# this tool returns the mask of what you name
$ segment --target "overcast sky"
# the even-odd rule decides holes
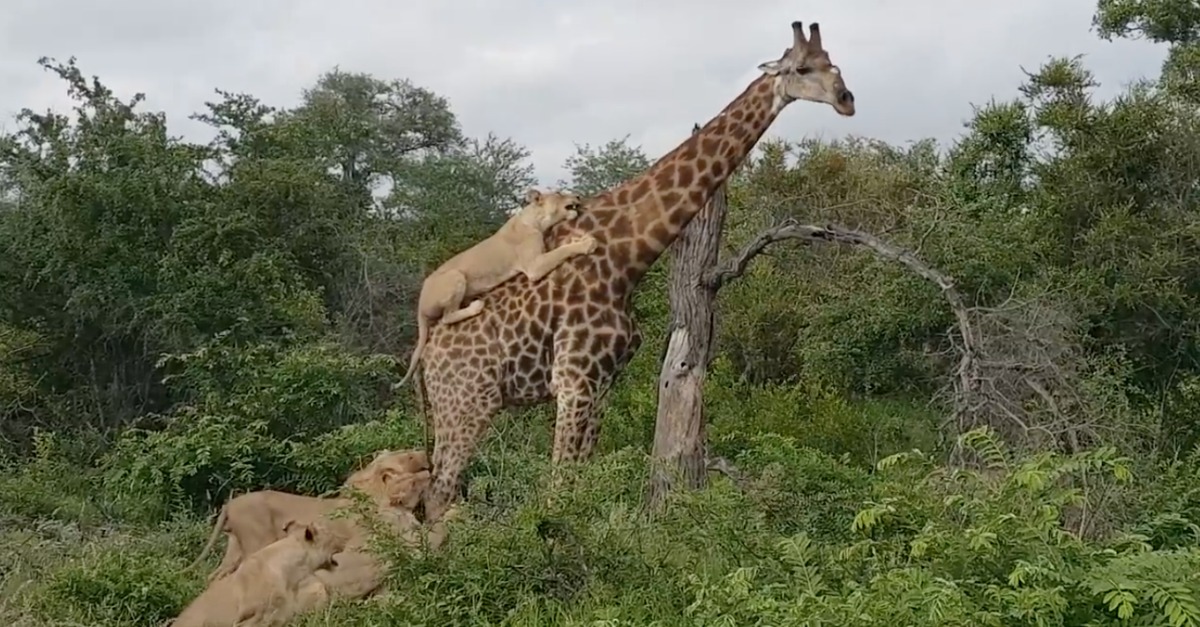
[[[296,104],[301,91],[334,65],[384,78],[407,78],[448,98],[468,135],[508,135],[530,148],[541,184],[551,185],[563,176],[562,163],[576,142],[598,144],[627,134],[653,158],[685,139],[693,123],[709,120],[755,76],[757,63],[776,58],[791,41],[790,21],[820,22],[826,48],[856,95],[857,116],[842,119],[827,106],[800,102],[789,107],[769,133],[781,137],[867,135],[898,143],[931,136],[945,142],[958,136],[974,105],[1013,97],[1023,77],[1020,66],[1032,70],[1050,56],[1082,54],[1108,96],[1138,77],[1157,74],[1165,50],[1142,42],[1103,42],[1089,30],[1096,0],[844,0],[821,2],[766,0],[327,0],[0,0],[0,122],[9,129],[19,108],[65,107],[64,83],[36,66],[38,56],[76,57],[86,75],[96,74],[122,97],[145,91],[149,108],[166,111],[173,131],[201,142],[211,136],[202,125],[185,118],[215,96],[213,88],[252,93],[270,105]]]

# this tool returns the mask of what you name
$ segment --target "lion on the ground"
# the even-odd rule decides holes
[[[345,538],[321,522],[301,523],[289,520],[284,524],[285,536],[249,554],[232,575],[214,582],[191,603],[170,623],[171,627],[274,627],[284,624],[298,613],[299,590],[302,583],[308,581],[318,569],[336,565],[335,555],[343,550]]]
[[[376,593],[382,585],[387,563],[369,552],[358,550],[347,550],[336,555],[337,564],[335,568],[317,570],[299,584],[295,606],[297,614],[309,612],[325,606],[334,598],[349,599],[360,599]],[[427,543],[434,550],[443,543],[447,534],[446,524],[458,518],[461,511],[457,505],[449,508],[444,516],[429,530]],[[406,541],[411,546],[420,540],[411,536]]]
[[[379,498],[386,493],[389,488],[382,483],[384,469],[389,469],[400,475],[414,474],[424,470],[432,470],[427,452],[422,449],[411,449],[396,451],[385,449],[376,453],[368,464],[349,475],[343,484],[344,488],[361,491],[375,498]]]
[[[575,219],[583,206],[582,199],[576,194],[561,191],[545,192],[530,188],[525,197],[525,205],[492,235],[443,263],[424,280],[418,299],[417,315],[418,337],[406,374],[392,387],[399,388],[409,379],[422,354],[432,324],[454,324],[478,315],[483,310],[483,300],[474,300],[464,308],[464,300],[483,294],[519,274],[523,274],[536,283],[571,257],[593,253],[599,244],[589,235],[549,251],[545,251],[545,234],[553,226],[563,221]]]
[[[358,513],[353,511],[354,500],[346,497],[324,498],[298,495],[272,490],[263,490],[240,495],[228,501],[221,509],[207,543],[191,566],[196,566],[203,560],[222,531],[228,535],[226,552],[219,565],[207,579],[211,582],[226,576],[235,571],[246,556],[282,537],[283,525],[290,521],[305,523],[321,520],[347,539],[346,548],[352,549],[362,545],[366,534]],[[360,485],[366,486],[375,508],[375,514],[407,538],[419,524],[412,512],[431,480],[430,471],[404,472],[405,464],[416,464],[419,458],[402,453],[393,453],[374,469],[374,477],[362,478]],[[346,516],[331,516],[336,510],[346,510]],[[386,465],[394,459],[401,459],[397,466]]]

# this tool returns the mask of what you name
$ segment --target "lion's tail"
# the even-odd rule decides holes
[[[228,504],[224,504],[221,508],[206,544],[197,558],[187,568],[189,571],[199,565],[214,545],[217,538],[223,528],[227,518],[228,512]]]

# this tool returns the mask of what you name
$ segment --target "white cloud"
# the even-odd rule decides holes
[[[6,128],[20,107],[67,106],[61,83],[35,65],[38,56],[77,57],[84,73],[95,74],[125,97],[143,90],[151,108],[166,110],[174,132],[204,140],[210,133],[185,117],[214,98],[213,88],[252,93],[272,105],[290,105],[325,71],[335,66],[387,78],[408,78],[447,97],[470,135],[508,135],[531,148],[541,182],[549,185],[562,176],[561,164],[576,142],[598,144],[627,134],[653,158],[687,136],[693,123],[708,120],[754,78],[757,63],[776,57],[790,43],[790,21],[821,22],[825,45],[856,96],[857,116],[843,119],[824,106],[798,102],[786,111],[769,134],[780,137],[867,135],[897,143],[930,136],[947,141],[959,135],[973,104],[1014,97],[1024,68],[1032,70],[1051,56],[1082,54],[1108,95],[1140,76],[1156,73],[1166,51],[1142,42],[1104,42],[1089,31],[1095,0],[1012,0],[1002,3],[973,0],[915,0],[905,3],[865,0],[827,4],[812,12],[782,0],[611,0],[589,4],[578,0],[442,1],[324,0],[208,0],[125,0],[103,3],[80,0],[6,0],[0,23],[0,108]]]

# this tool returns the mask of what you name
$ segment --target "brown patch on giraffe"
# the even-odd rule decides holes
[[[630,204],[630,191],[628,187],[621,187],[615,195],[615,200],[618,205],[625,205]]]
[[[612,223],[616,216],[612,211],[598,210],[600,211],[593,211],[588,214],[594,223],[594,225],[587,225],[581,216],[578,223],[581,231],[588,232],[602,232],[591,228],[593,226],[599,229],[606,229],[610,228]]]
[[[654,175],[653,179],[659,188],[669,187],[673,184],[677,171],[677,166],[673,163],[667,163]]]
[[[652,226],[646,235],[646,239],[660,247],[664,247],[668,245],[671,237],[671,229],[664,223],[660,222]]]
[[[644,241],[638,241],[635,250],[635,259],[637,264],[641,267],[649,267],[658,257],[662,250],[650,245]]]
[[[602,354],[601,358],[594,362],[595,366],[605,371],[611,371],[615,366],[617,360],[613,355],[613,351],[609,351]]]
[[[586,315],[588,319],[594,320],[602,315],[603,310],[600,304],[595,302],[586,302]]]
[[[698,155],[697,138],[694,134],[689,140],[684,143],[684,148],[679,155],[679,159],[685,161],[693,161]]]
[[[631,256],[632,243],[627,241],[622,242],[616,242],[608,247],[609,258],[613,264],[619,267],[626,267],[631,260]]]
[[[587,319],[584,313],[584,310],[576,306],[569,309],[564,317],[565,325],[580,325],[585,323]],[[582,298],[572,304],[576,305],[584,301]]]
[[[610,333],[602,333],[598,332],[592,336],[589,351],[594,354],[601,354],[608,348],[613,339],[612,334]]]
[[[636,202],[644,198],[650,194],[651,190],[651,184],[649,179],[643,179],[631,190],[631,202]]]
[[[702,154],[709,155],[717,155],[721,144],[720,140],[714,137],[705,137],[702,141]],[[705,168],[702,166],[697,166],[701,169]]]
[[[677,183],[678,187],[686,188],[691,186],[695,176],[694,170],[689,166],[681,166],[679,169],[679,173],[677,179]],[[664,197],[664,203],[665,201],[665,195]]]
[[[633,236],[633,222],[627,212],[622,212],[616,216],[608,230],[609,236],[613,239],[625,239]]]
[[[706,172],[699,177],[699,187],[702,189],[709,189],[715,185],[715,178]]]
[[[579,302],[583,299],[586,292],[586,286],[578,276],[573,276],[565,287],[564,293],[564,297],[568,305]]]
[[[587,275],[588,280],[601,280],[605,277],[613,276],[615,270],[611,259],[607,256],[596,259],[594,263],[589,266],[589,272]]]
[[[683,196],[681,192],[676,190],[672,190],[661,194],[660,198],[664,208],[668,212],[672,211],[683,201]],[[649,225],[652,230],[655,224],[653,223]]]
[[[714,161],[711,167],[711,171],[714,177],[720,178],[725,175],[725,165],[720,161]]]
[[[665,168],[654,175],[654,182],[657,187],[661,189],[672,187],[675,183],[676,169],[672,166],[669,170]]]
[[[610,281],[611,290],[615,298],[616,297],[625,297],[631,283],[624,277],[619,277]]]

